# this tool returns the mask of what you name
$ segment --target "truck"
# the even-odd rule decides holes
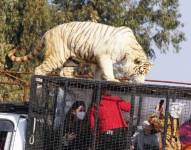
[[[27,103],[21,104],[13,104],[8,103],[4,104],[0,104],[0,150],[24,150],[25,148],[26,138],[26,134],[28,115],[28,105]]]

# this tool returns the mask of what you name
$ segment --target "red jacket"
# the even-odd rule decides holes
[[[98,124],[99,132],[102,133],[106,131],[111,129],[127,127],[127,123],[125,121],[121,111],[124,111],[129,112],[131,107],[131,104],[128,102],[123,100],[118,96],[102,96],[101,99],[99,107],[98,118]],[[89,119],[90,126],[93,130],[95,123],[96,107],[92,107],[90,110]]]

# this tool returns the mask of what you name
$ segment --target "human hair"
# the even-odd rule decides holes
[[[66,113],[66,118],[71,117],[73,111],[74,111],[80,107],[80,106],[84,106],[82,107],[86,108],[86,106],[84,102],[85,101],[80,101],[78,100],[74,102],[70,108],[67,114]]]
[[[66,120],[70,119],[68,120],[73,121],[74,117],[73,113],[71,113],[80,107],[80,106],[84,106],[82,107],[86,108],[85,102],[83,101],[78,101],[80,100],[74,102],[66,115]]]
[[[69,111],[71,111],[75,110],[80,106],[86,107],[84,101],[75,101],[72,105]]]
[[[86,108],[85,102],[83,101],[75,101],[72,105],[68,112],[67,113],[65,117],[65,124],[64,122],[65,126],[65,129],[63,130],[67,131],[71,129],[69,128],[71,128],[76,125],[74,125],[76,119],[74,118],[76,118],[73,112],[74,111],[80,107],[80,106],[84,106],[82,107]]]
[[[160,110],[164,103],[164,99],[161,99],[159,103],[159,110]]]

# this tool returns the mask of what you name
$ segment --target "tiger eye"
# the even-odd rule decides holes
[[[140,64],[142,62],[138,59],[135,59],[134,62],[136,64]]]

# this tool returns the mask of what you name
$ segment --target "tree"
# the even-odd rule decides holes
[[[0,69],[3,69],[6,55],[12,47],[17,47],[17,55],[23,55],[32,51],[43,34],[49,29],[61,22],[63,23],[62,14],[61,12],[57,12],[56,9],[45,0],[35,0],[31,1],[19,0],[1,0],[0,3],[0,61]],[[20,85],[18,90],[18,86],[1,85],[0,89],[4,89],[2,94],[0,92],[0,97],[7,93],[9,94],[7,99],[19,99],[18,93],[22,94],[21,93],[23,89]],[[12,69],[16,71],[32,72],[36,65],[37,65],[38,61],[34,60],[35,61],[24,63],[13,63],[14,65]],[[22,79],[30,81],[30,75],[22,75]],[[0,75],[1,81],[6,81],[6,77]],[[14,76],[21,77],[20,74],[11,74]]]
[[[131,0],[68,0],[64,1],[60,0],[54,0],[53,2],[59,6],[59,10],[64,11],[69,16],[68,21],[79,20],[92,20],[91,16],[93,13],[98,22],[116,26],[120,26],[124,25],[130,27],[135,33],[138,40],[145,50],[149,56],[154,57],[155,52],[153,49],[155,45],[162,52],[168,52],[169,48],[174,49],[177,53],[180,49],[179,44],[185,40],[184,33],[181,32],[180,29],[183,25],[179,19],[181,16],[178,10],[179,5],[178,0],[139,0],[135,1]]]
[[[16,39],[13,34],[14,32],[18,27],[18,12],[16,8],[15,7],[15,3],[17,3],[17,1],[9,0],[1,0],[0,3],[0,52],[1,50],[0,56],[0,60],[1,64],[3,64],[5,59],[5,56],[7,52],[10,47],[9,47],[10,42],[7,41],[13,41],[11,40]]]
[[[20,15],[21,23],[19,28],[16,33],[18,35],[17,39],[18,39],[17,43],[15,43],[13,44],[17,46],[18,52],[19,54],[24,55],[28,53],[34,49],[44,33],[49,29],[52,27],[51,22],[52,21],[51,18],[49,6],[46,0],[32,0],[34,1],[19,0],[18,4],[18,8],[20,11]],[[34,66],[32,68],[37,65],[38,61],[34,60],[30,62],[27,62],[23,65],[22,65],[21,69],[26,71],[30,71],[28,66],[30,65]]]
[[[12,47],[16,47],[17,49],[17,55],[24,55],[28,53],[34,49],[44,33],[49,29],[58,24],[62,22],[63,24],[62,13],[56,11],[56,9],[45,0],[35,0],[31,1],[21,0],[3,0],[0,2],[1,4],[0,9],[2,16],[0,19],[2,27],[0,31],[1,39],[5,41],[3,42],[7,45],[12,45]],[[19,64],[14,63],[14,67],[13,69],[18,71],[20,70],[27,71],[37,65],[38,61],[34,60],[35,61]],[[4,52],[3,57],[7,54],[10,49],[10,47]],[[3,59],[2,62],[4,61]],[[32,67],[27,67],[30,66]]]

